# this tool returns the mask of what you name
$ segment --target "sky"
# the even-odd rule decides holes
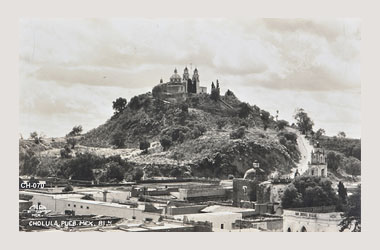
[[[200,75],[200,85],[210,89],[211,82],[219,80],[222,94],[229,89],[241,100],[260,107],[274,115],[279,110],[279,119],[295,122],[293,117],[297,108],[303,108],[315,123],[314,130],[322,128],[331,136],[343,130],[350,138],[361,138],[361,93],[360,60],[361,22],[357,19],[241,19],[22,19],[19,24],[19,100],[19,131],[25,139],[35,130],[49,137],[65,136],[75,125],[82,125],[84,131],[88,131],[104,123],[113,114],[112,101],[119,97],[124,97],[129,101],[131,97],[150,91],[161,79],[168,81],[176,67],[181,75],[185,67],[197,67]]]

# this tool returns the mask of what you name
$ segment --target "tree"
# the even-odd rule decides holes
[[[228,89],[225,94],[225,96],[233,96],[234,97],[235,96],[233,92],[229,89]]]
[[[270,113],[264,110],[261,110],[260,113],[261,120],[263,121],[264,126],[264,130],[266,130],[269,124],[270,114]]]
[[[43,134],[37,135],[39,134],[35,131],[30,134],[30,138],[33,139],[36,144],[38,144],[42,142],[43,140],[44,135]]]
[[[247,118],[250,112],[252,111],[249,105],[249,104],[243,102],[239,104],[238,114],[240,118]]]
[[[70,137],[72,138],[68,138],[67,141],[68,145],[71,145],[71,149],[74,149],[76,144],[77,144],[78,140],[74,138]]]
[[[289,123],[285,120],[280,120],[278,121],[277,122],[277,128],[280,130],[284,129],[286,126],[289,126]]]
[[[121,166],[116,162],[112,162],[108,164],[107,174],[107,179],[110,180],[115,180],[119,182],[123,180],[124,178],[124,172]]]
[[[218,88],[212,88],[210,96],[210,98],[216,102],[217,101],[220,99],[220,93]]]
[[[321,138],[321,136],[325,135],[325,130],[321,128],[317,130],[315,134],[315,138],[317,139]]]
[[[343,157],[340,153],[337,153],[333,151],[331,151],[327,153],[326,159],[328,168],[333,171],[337,171],[341,166],[342,165]]]
[[[70,155],[72,151],[71,151],[70,147],[66,144],[63,149],[60,150],[61,159],[62,158],[69,158],[72,156]]]
[[[281,203],[283,208],[291,208],[289,207],[297,208],[302,206],[303,199],[302,198],[302,194],[300,194],[294,184],[291,184],[285,189],[284,194]]]
[[[296,112],[295,116],[293,117],[296,119],[298,128],[303,133],[301,134],[306,134],[307,132],[312,131],[312,126],[313,128],[314,123],[307,114],[302,108],[299,108]]]
[[[121,131],[118,131],[114,132],[111,136],[111,144],[116,146],[117,148],[121,148],[125,146],[124,141],[125,141],[123,133]]]
[[[339,181],[338,186],[338,195],[343,204],[345,204],[347,201],[347,190],[344,185],[341,181]]]
[[[76,136],[81,134],[83,130],[82,126],[80,125],[76,125],[78,126],[74,126],[67,136]]]
[[[128,105],[131,109],[136,110],[140,109],[141,107],[141,103],[138,96],[133,96],[135,97],[132,97]]]
[[[318,206],[322,206],[337,205],[337,197],[332,187],[331,188],[332,183],[328,179],[314,176],[303,176],[295,178],[291,184],[287,188],[284,193],[282,200],[282,204],[283,208],[311,207]]]
[[[359,185],[355,192],[350,196],[348,198],[348,204],[345,211],[342,216],[343,218],[339,225],[340,226],[340,230],[341,232],[347,229],[351,230],[352,227],[352,232],[361,232],[361,185]]]
[[[163,97],[164,89],[162,85],[156,85],[152,90],[152,94],[154,98],[161,99]]]
[[[149,146],[150,148],[150,142],[145,139],[141,141],[140,140],[140,144],[139,146],[141,151],[142,149],[144,153],[147,153],[148,151]]]
[[[337,136],[339,138],[345,138],[346,136],[345,132],[342,131],[338,133]]]
[[[171,144],[172,146],[172,141],[170,137],[165,135],[161,137],[160,142],[161,146],[162,146],[164,151],[165,151],[170,148]]]
[[[38,137],[38,133],[35,131],[31,133],[30,134],[30,138],[33,139],[37,137]]]
[[[180,167],[175,167],[170,171],[169,175],[170,173],[170,176],[178,178],[183,176],[184,174],[184,172],[182,168]]]
[[[126,108],[127,104],[127,100],[124,98],[120,97],[118,98],[114,101],[113,102],[112,108],[115,110],[114,113],[114,114],[118,114],[120,113]]]
[[[343,164],[345,170],[347,174],[349,174],[353,176],[356,176],[361,175],[361,161],[354,157],[350,157],[344,159]]]
[[[137,181],[140,180],[141,180],[141,179],[144,175],[144,171],[140,168],[135,168],[133,175],[133,180]]]

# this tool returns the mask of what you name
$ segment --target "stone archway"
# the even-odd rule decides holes
[[[307,232],[307,230],[304,225],[301,229],[301,232]]]

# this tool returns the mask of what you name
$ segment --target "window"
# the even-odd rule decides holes
[[[88,205],[86,208],[89,209]]]
[[[75,207],[76,207],[75,203],[74,206]]]
[[[221,224],[221,229],[224,229],[224,224]]]
[[[67,205],[70,207],[70,204]]]
[[[82,204],[80,207],[81,208],[83,208]]]

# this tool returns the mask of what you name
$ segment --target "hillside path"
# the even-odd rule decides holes
[[[292,178],[298,168],[298,172],[302,175],[308,168],[308,164],[311,160],[311,153],[314,149],[314,148],[305,137],[305,135],[302,135],[298,130],[294,129],[295,130],[291,131],[297,134],[297,140],[298,148],[301,154],[301,158],[299,162],[298,164],[297,162],[297,168],[292,169]]]

